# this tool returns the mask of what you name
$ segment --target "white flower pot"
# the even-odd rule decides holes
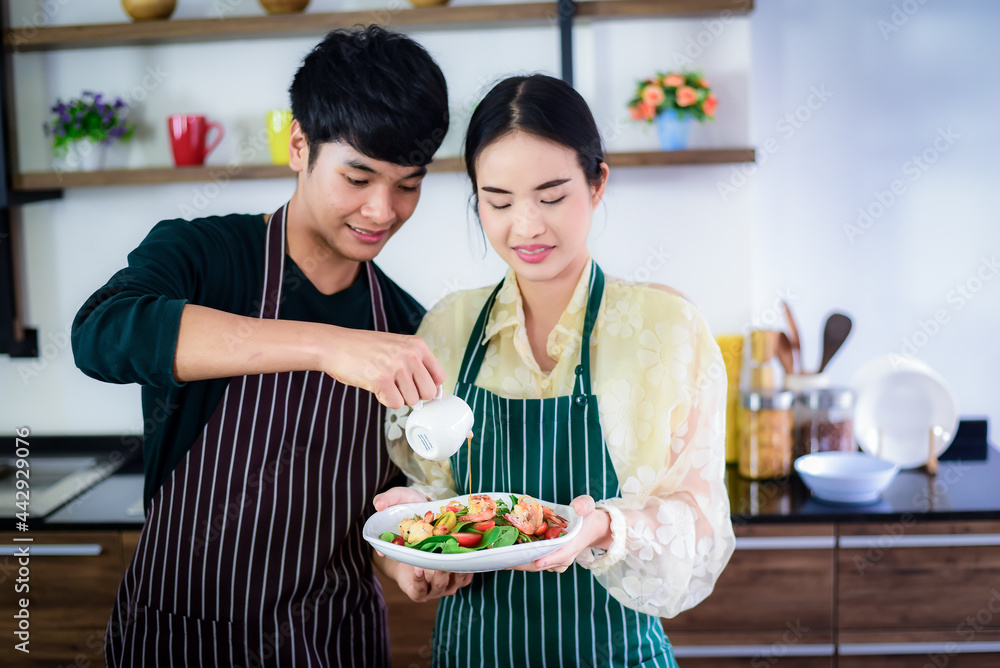
[[[96,171],[102,169],[105,163],[106,145],[101,143],[94,142],[89,139],[75,141],[70,147],[66,155],[60,158],[55,158],[53,164],[55,171]]]

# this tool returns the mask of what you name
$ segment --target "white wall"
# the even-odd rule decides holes
[[[996,173],[985,152],[997,146],[995,127],[983,117],[997,106],[996,75],[987,68],[997,54],[988,30],[998,28],[998,12],[989,2],[925,6],[884,42],[875,21],[891,15],[891,2],[804,3],[761,0],[749,20],[617,21],[579,26],[576,33],[577,86],[592,105],[610,150],[653,149],[655,134],[627,122],[624,107],[635,79],[681,64],[703,69],[721,98],[718,121],[693,130],[693,147],[758,146],[760,165],[615,169],[605,205],[594,221],[590,248],[609,273],[670,283],[699,303],[716,332],[737,331],[753,320],[767,319],[776,294],[789,294],[804,331],[807,359],[817,355],[820,320],[833,307],[855,316],[856,332],[832,371],[843,380],[869,357],[898,349],[937,308],[946,308],[951,319],[916,353],[948,378],[959,397],[961,413],[1000,416],[997,393],[980,369],[997,368],[997,352],[986,347],[987,323],[996,323],[998,282],[988,283],[962,310],[947,302],[947,291],[976,272],[980,255],[998,250],[981,181]],[[140,430],[138,388],[111,386],[88,379],[76,370],[64,336],[80,303],[112,274],[155,222],[192,207],[207,214],[271,211],[291,194],[291,181],[231,182],[223,188],[196,184],[68,190],[63,200],[25,208],[26,322],[42,330],[43,358],[25,363],[0,357],[0,431],[27,423],[37,433],[108,433]],[[16,56],[21,167],[45,170],[49,151],[39,125],[53,99],[93,87],[109,94],[145,96],[136,111],[144,129],[138,141],[111,156],[116,165],[169,165],[164,117],[179,110],[204,112],[227,125],[227,137],[208,163],[226,165],[261,128],[264,111],[287,105],[286,88],[300,58],[316,40],[295,38],[212,44],[105,49]],[[491,252],[484,258],[479,232],[467,207],[468,185],[463,174],[429,175],[420,207],[380,257],[380,264],[428,306],[449,290],[494,282],[503,270]],[[410,33],[430,50],[448,77],[455,121],[440,155],[456,155],[471,106],[489,84],[503,75],[531,71],[558,72],[558,41],[554,27],[524,29],[420,31]],[[850,245],[842,227],[895,178],[907,179],[903,165],[910,155],[932,146],[937,129],[951,125],[962,137],[876,222]],[[50,24],[125,20],[119,6],[56,1]],[[251,0],[179,1],[175,18],[211,17],[215,8],[234,8],[230,15],[262,13]],[[824,85],[833,93],[798,130],[775,124],[809,100],[810,87]],[[378,0],[312,0],[310,12],[377,6]],[[31,24],[35,0],[12,2],[14,20]],[[417,267],[408,256],[414,250],[435,259],[431,269]],[[142,88],[149,67],[160,74],[160,83]]]
[[[985,415],[1000,421],[1000,385],[994,376],[1000,366],[996,333],[1000,320],[1000,230],[996,200],[1000,130],[996,115],[1000,105],[999,46],[1000,4],[991,1],[853,0],[834,3],[786,0],[761,0],[753,16],[753,137],[758,148],[772,137],[777,148],[750,179],[756,190],[754,216],[754,296],[759,309],[781,290],[790,290],[803,333],[806,359],[818,364],[823,320],[830,310],[842,310],[854,318],[854,333],[830,372],[845,382],[866,360],[885,353],[916,356],[944,376],[954,391],[960,415]],[[826,102],[813,98],[815,110],[806,108],[813,88],[822,89]],[[804,121],[789,125],[785,115],[798,113]],[[957,290],[968,289],[968,299]]]

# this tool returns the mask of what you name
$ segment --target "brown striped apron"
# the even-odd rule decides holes
[[[135,554],[124,575],[106,635],[105,653],[108,666],[381,666],[389,664],[386,615],[381,589],[371,570],[370,550],[360,534],[363,523],[372,512],[372,498],[398,472],[387,456],[384,443],[384,409],[369,392],[338,383],[322,372],[308,371],[232,378],[218,408],[188,454],[153,497]],[[277,319],[282,297],[285,256],[286,204],[271,217],[267,233],[263,287],[259,317]],[[371,262],[365,263],[376,331],[388,331],[381,291]]]

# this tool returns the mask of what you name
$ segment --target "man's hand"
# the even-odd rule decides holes
[[[376,495],[373,499],[373,504],[377,512],[380,512],[392,506],[409,503],[419,503],[429,501],[427,497],[416,490],[409,487],[398,486]],[[381,551],[375,550],[379,558],[385,556]]]
[[[426,496],[414,489],[409,487],[398,486],[376,495],[373,499],[373,504],[377,512],[380,512],[392,506],[410,503],[422,503],[430,500]]]
[[[371,391],[378,401],[390,408],[414,405],[421,399],[431,400],[445,380],[444,371],[424,341],[416,336],[385,333],[339,327],[319,323],[244,317],[193,304],[188,304],[183,307],[174,362],[174,378],[180,382],[294,371],[322,371],[345,384]]]
[[[387,576],[395,580],[403,592],[416,602],[422,602],[452,595],[460,588],[469,584],[472,579],[472,574],[442,572],[420,568],[397,562],[376,551],[375,565]],[[428,500],[423,494],[409,487],[394,487],[374,497],[373,502],[377,512],[398,504],[424,502]]]
[[[422,338],[414,336],[338,328],[336,344],[329,346],[323,359],[323,370],[340,382],[371,391],[380,403],[392,409],[415,405],[421,399],[429,400],[435,396],[438,385],[444,384],[445,376],[443,369]]]
[[[409,596],[414,602],[424,602],[455,594],[459,588],[466,586],[472,581],[472,574],[466,573],[453,573],[423,569],[394,561],[395,566],[393,575],[401,590]]]

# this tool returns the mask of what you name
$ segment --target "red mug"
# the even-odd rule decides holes
[[[224,131],[221,124],[207,120],[206,116],[194,115],[173,115],[168,117],[168,128],[174,160],[176,166],[184,166],[203,165],[206,157],[221,141],[224,135]],[[209,132],[214,129],[218,131],[214,140],[206,146],[206,140]]]

